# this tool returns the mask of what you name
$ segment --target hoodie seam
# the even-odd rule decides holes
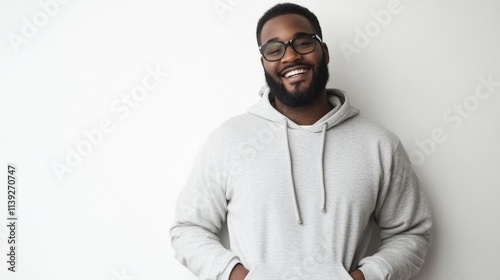
[[[387,171],[383,174],[383,178],[381,183],[379,186],[377,197],[376,202],[377,200],[377,205],[375,206],[374,213],[375,222],[378,224],[379,222],[379,216],[381,209],[382,208],[378,209],[380,204],[380,207],[383,207],[386,198],[389,191],[384,187],[386,183],[388,177],[390,177],[389,174],[392,170],[394,163],[394,157],[397,150],[401,143],[399,139],[398,140],[398,144],[397,144],[395,149],[392,151],[390,159],[391,161]],[[383,163],[381,163],[382,167],[383,170]]]
[[[401,144],[401,142],[398,138],[398,143],[395,149],[394,150],[391,155],[391,163],[388,169],[384,175],[382,183],[382,186],[384,186],[386,182],[387,177],[389,177],[389,173],[391,172],[394,162],[394,159],[393,161],[396,152],[400,146]]]
[[[216,158],[215,155],[214,150],[212,146],[212,133],[210,133],[208,141],[208,147],[210,154],[210,158],[212,161],[215,167],[214,169],[216,181],[219,181],[220,185],[219,186],[223,188],[224,192],[224,196],[227,202],[228,190],[227,178],[225,170],[220,168]],[[224,210],[227,212],[227,203]],[[226,216],[223,222],[227,219],[227,213]]]

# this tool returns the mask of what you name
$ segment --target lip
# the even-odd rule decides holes
[[[307,71],[307,72],[302,74],[308,74],[306,73],[310,71],[311,67],[310,66],[302,65],[297,65],[299,66],[288,67],[281,71],[281,77],[286,79],[288,79],[284,76],[288,73],[295,70],[302,69],[306,69]]]
[[[287,68],[281,72],[281,78],[285,81],[290,84],[295,84],[300,82],[306,79],[311,72],[311,67],[304,65],[298,65],[300,66],[296,66]],[[303,73],[289,77],[285,77],[286,74],[290,72],[299,69],[304,69],[308,70],[304,73]]]

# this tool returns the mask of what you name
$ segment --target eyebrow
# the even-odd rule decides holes
[[[298,32],[294,34],[292,38],[292,39],[300,35],[306,35],[310,33],[304,32]],[[267,41],[263,44],[262,45],[266,44],[270,42],[276,41],[280,41],[278,39],[278,37],[273,37],[275,38],[272,38]]]

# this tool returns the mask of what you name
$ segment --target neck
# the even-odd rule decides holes
[[[276,97],[275,100],[275,109],[298,125],[311,125],[320,119],[331,110],[333,109],[333,106],[329,103],[327,94],[325,89],[313,102],[307,105],[298,107],[289,107],[280,102]]]

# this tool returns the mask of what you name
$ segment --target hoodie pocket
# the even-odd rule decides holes
[[[329,264],[308,266],[292,265],[273,265],[261,264],[252,269],[245,278],[245,280],[353,280],[353,279],[344,268],[342,264]]]

